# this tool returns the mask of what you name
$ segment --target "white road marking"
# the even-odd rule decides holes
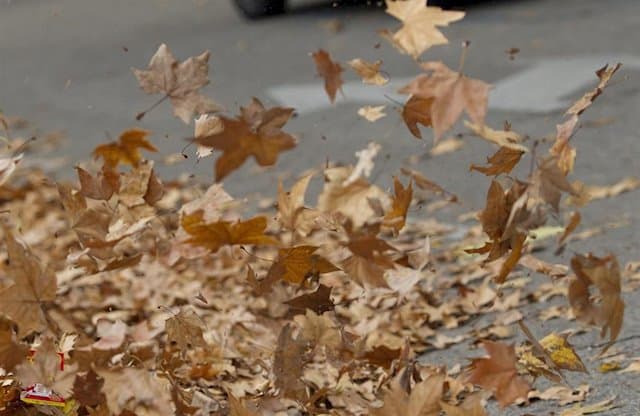
[[[545,59],[533,62],[529,67],[494,83],[489,100],[489,108],[496,110],[526,113],[543,113],[565,109],[571,104],[571,97],[590,86],[595,85],[597,80],[594,72],[606,64],[623,63],[623,68],[640,69],[640,57],[625,55],[595,55],[552,59]],[[280,104],[293,107],[302,115],[324,110],[332,107],[323,88],[321,79],[313,83],[301,84],[287,84],[271,87],[266,91],[269,97]],[[403,103],[406,97],[397,93],[398,89],[410,82],[412,78],[393,79],[387,85],[380,87],[365,85],[359,81],[345,82],[343,86],[344,96],[337,96],[336,105],[343,103],[368,104],[389,104],[389,98]]]

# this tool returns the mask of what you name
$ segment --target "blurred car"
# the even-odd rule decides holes
[[[245,16],[252,19],[270,15],[278,14],[284,12],[285,8],[285,0],[234,0],[235,4],[242,12]]]

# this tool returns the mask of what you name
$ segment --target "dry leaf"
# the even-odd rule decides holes
[[[380,408],[373,408],[369,410],[369,414],[373,416],[439,416],[441,408],[440,401],[443,394],[443,388],[445,377],[443,374],[435,374],[430,376],[425,380],[418,383],[413,387],[411,393],[407,393],[400,383],[394,380],[391,384],[392,388],[384,393],[383,400],[383,406]]]
[[[294,247],[279,249],[277,261],[272,265],[272,268],[278,267],[282,269],[281,279],[294,284],[300,284],[305,280],[310,277],[317,279],[319,274],[328,273],[340,270],[320,255],[314,254],[318,247],[314,246],[303,245]]]
[[[343,270],[358,283],[362,285],[374,287],[389,287],[384,277],[385,271],[395,266],[392,259],[385,253],[389,251],[395,251],[395,248],[377,237],[380,228],[379,224],[365,226],[360,230],[354,231],[348,223],[346,229],[349,240],[345,245],[353,254],[343,261],[342,266]]]
[[[432,105],[434,101],[434,97],[424,98],[412,94],[404,105],[402,111],[402,118],[408,128],[414,137],[421,139],[422,137],[418,124],[428,127],[432,127]]]
[[[466,13],[457,11],[445,11],[438,7],[427,7],[425,0],[408,0],[404,1],[386,0],[387,7],[386,12],[402,22],[403,26],[396,32],[383,31],[382,35],[387,38],[403,53],[410,55],[415,59],[432,46],[449,43],[446,38],[436,27],[441,26],[448,26],[449,23],[457,21],[463,18]]]
[[[471,165],[470,170],[476,170],[488,176],[496,176],[500,174],[509,174],[518,163],[524,153],[522,150],[517,150],[507,147],[501,147],[495,154],[487,159],[490,166],[486,167],[473,164]]]
[[[21,152],[20,154],[8,157],[0,158],[0,186],[4,185],[12,174],[14,173],[19,163],[23,157],[23,155]]]
[[[385,104],[380,106],[367,106],[363,107],[358,110],[358,115],[371,122],[374,122],[386,116],[384,112]]]
[[[165,96],[169,98],[174,108],[174,114],[185,123],[189,124],[194,115],[217,111],[221,109],[218,105],[198,92],[199,89],[209,84],[208,76],[210,51],[206,51],[199,55],[180,62],[175,59],[166,44],[161,44],[149,63],[147,71],[131,68],[142,89],[148,94],[156,94],[161,93]],[[136,118],[141,119],[145,112],[139,114]]]
[[[311,53],[314,60],[319,77],[320,75],[324,80],[325,90],[332,104],[335,100],[335,97],[338,90],[340,90],[343,83],[341,76],[343,69],[339,64],[333,61],[328,53],[324,49],[319,49],[317,52]]]
[[[96,331],[97,335],[100,339],[92,344],[92,348],[100,350],[115,350],[121,347],[125,340],[128,330],[128,326],[123,321],[119,320],[112,322],[104,319],[98,320]]]
[[[370,176],[374,167],[374,160],[381,148],[379,144],[371,141],[366,148],[356,152],[355,154],[358,159],[358,162],[347,179],[345,179],[342,185],[348,187],[357,181],[361,176],[366,178]]]
[[[97,374],[92,368],[89,371],[83,374],[77,374],[73,385],[73,395],[74,399],[84,406],[95,407],[100,405],[106,402],[106,397],[102,391],[102,388],[104,384],[104,379]]]
[[[531,388],[528,382],[523,378],[519,376],[516,366],[516,354],[513,346],[497,342],[487,341],[483,341],[482,344],[489,354],[489,358],[477,358],[472,361],[472,371],[469,382],[480,386],[485,389],[493,391],[496,398],[502,407],[504,407],[514,402],[519,398],[526,398]]]
[[[558,245],[562,245],[573,231],[577,228],[580,223],[581,219],[581,215],[578,211],[574,211],[571,215],[569,222],[565,228],[564,232],[563,232],[558,241]]]
[[[270,166],[276,164],[279,153],[294,148],[297,141],[290,135],[281,130],[293,114],[294,110],[290,108],[276,107],[266,109],[258,99],[253,98],[251,103],[246,107],[240,107],[240,115],[236,118],[229,118],[225,116],[218,116],[223,126],[223,130],[217,129],[213,130],[207,135],[196,135],[194,141],[200,145],[221,151],[222,155],[216,161],[215,168],[216,182],[220,181],[230,173],[240,167],[249,156],[253,156],[259,166]]]
[[[460,149],[464,145],[464,141],[457,139],[453,137],[439,141],[438,144],[431,148],[429,153],[433,156],[438,156],[440,155],[454,152]]]
[[[390,228],[397,234],[405,225],[407,213],[412,200],[413,191],[412,186],[412,182],[410,181],[409,185],[405,188],[399,180],[394,176],[394,195],[390,210],[386,212],[383,221],[383,226]]]
[[[305,366],[310,360],[309,347],[307,342],[298,335],[294,335],[294,326],[291,324],[286,324],[282,329],[278,338],[277,347],[274,356],[273,371],[275,379],[274,384],[282,396],[296,400],[304,401],[307,397],[306,387],[301,381]]]
[[[608,411],[616,407],[613,403],[614,398],[610,398],[593,404],[587,405],[577,405],[569,409],[565,410],[560,413],[560,416],[581,416],[599,413]]]
[[[373,63],[368,62],[358,58],[350,61],[348,63],[351,67],[362,79],[363,83],[368,84],[380,86],[385,85],[388,81],[388,77],[384,75],[380,72],[380,67],[383,61],[379,60]]]
[[[101,171],[95,177],[85,170],[79,167],[76,167],[81,187],[80,192],[83,195],[88,198],[99,200],[109,200],[113,194],[120,189],[120,178],[119,173],[108,168]]]
[[[568,342],[567,336],[563,336],[552,333],[539,340],[540,344],[548,354],[553,362],[558,368],[571,371],[588,372],[582,361],[576,352],[574,347]]]
[[[120,136],[118,140],[107,144],[97,146],[94,150],[93,154],[95,158],[102,158],[106,169],[112,170],[116,168],[120,163],[132,166],[137,166],[143,158],[139,149],[155,152],[158,150],[146,139],[150,135],[150,131],[139,129],[131,129],[123,132]]]
[[[3,316],[0,316],[0,367],[6,371],[12,371],[14,367],[24,361],[27,355],[29,349],[26,344],[20,343],[17,337],[13,330],[13,323],[7,318]]]
[[[192,308],[182,308],[178,314],[172,316],[165,321],[165,329],[167,333],[167,339],[171,342],[175,342],[181,351],[185,352],[193,348],[200,347],[206,348],[207,345],[203,337],[203,331],[205,327],[202,320]]]
[[[322,314],[326,312],[334,310],[335,306],[331,298],[331,287],[320,284],[317,289],[313,292],[296,297],[285,302],[295,314],[304,314],[307,309],[311,310],[317,314]]]
[[[224,245],[252,244],[261,245],[277,245],[278,241],[272,237],[264,235],[267,224],[266,218],[261,216],[255,217],[246,221],[241,221],[234,223],[227,221],[219,221],[211,223],[206,223],[203,218],[204,214],[203,210],[198,210],[191,214],[183,214],[181,221],[182,228],[191,236],[186,243],[207,248],[212,252],[216,252]]]
[[[308,234],[315,226],[314,221],[319,215],[318,211],[304,206],[305,193],[313,174],[309,174],[301,178],[291,187],[291,191],[285,192],[281,181],[279,181],[278,188],[278,220],[285,229],[296,232],[304,236]]]
[[[434,142],[438,141],[443,133],[451,128],[465,111],[474,123],[482,125],[487,111],[487,98],[489,90],[489,84],[479,80],[470,78],[460,73],[453,71],[441,62],[425,62],[420,66],[429,73],[419,75],[409,84],[401,89],[400,92],[417,96],[426,99],[433,98],[430,109],[431,121],[434,131]]]
[[[471,130],[478,136],[488,141],[501,147],[507,147],[511,149],[524,152],[528,152],[528,148],[519,143],[523,141],[523,137],[517,133],[510,130],[505,130],[501,131],[495,130],[481,123],[476,124],[466,121],[465,120],[464,125]]]
[[[610,67],[607,64],[595,72],[599,79],[599,83],[595,89],[586,93],[567,110],[566,114],[579,115],[583,113],[603,91],[608,84],[611,78],[614,74],[622,65],[620,62]]]
[[[35,254],[27,247],[15,239],[12,232],[5,228],[5,235],[8,257],[7,273],[13,283],[0,291],[0,311],[13,320],[18,326],[18,339],[21,339],[35,331],[39,332],[47,328],[50,324],[47,318],[47,309],[51,303],[55,302],[57,288],[56,277],[51,271],[43,268]]]
[[[571,266],[576,275],[569,285],[568,294],[569,302],[576,317],[584,322],[601,326],[601,337],[605,337],[608,331],[610,341],[604,348],[605,352],[617,338],[622,327],[625,305],[621,297],[621,282],[619,266],[616,258],[612,256],[601,258],[589,254],[588,256],[578,255],[574,256],[571,261]],[[601,304],[597,305],[592,302],[589,289],[592,284],[598,288],[601,299]]]

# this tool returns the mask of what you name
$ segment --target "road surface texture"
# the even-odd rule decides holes
[[[413,155],[426,155],[413,167],[462,198],[462,211],[477,210],[483,206],[488,179],[468,170],[469,163],[482,163],[493,149],[479,139],[465,135],[462,150],[433,158],[426,157],[433,138],[429,130],[423,143],[412,138],[394,110],[395,88],[419,72],[415,64],[376,36],[377,29],[398,27],[380,8],[336,7],[326,3],[312,6],[299,1],[288,15],[257,22],[244,21],[227,0],[0,0],[0,107],[6,114],[23,116],[44,132],[63,130],[68,138],[64,149],[31,162],[54,167],[55,157],[67,157],[67,166],[59,176],[74,174],[69,166],[88,158],[93,148],[135,125],[154,131],[153,141],[166,154],[180,152],[193,130],[172,116],[167,102],[136,123],[134,116],[158,99],[143,94],[129,68],[144,68],[160,43],[167,43],[179,60],[211,49],[211,84],[204,92],[233,112],[255,95],[269,104],[297,106],[300,114],[285,129],[301,138],[298,148],[282,155],[276,169],[258,170],[252,161],[229,176],[224,185],[232,195],[274,195],[278,177],[291,180],[290,175],[321,166],[326,161],[353,163],[355,152],[375,140],[383,146],[372,178],[386,188],[391,176]],[[574,142],[579,152],[574,177],[588,184],[611,184],[628,175],[640,175],[639,113],[640,29],[638,0],[554,0],[483,2],[469,7],[465,19],[444,30],[451,44],[431,49],[423,58],[443,61],[456,68],[463,40],[471,40],[464,72],[494,84],[487,123],[498,128],[507,119],[516,131],[538,138],[553,132],[567,105],[595,82],[595,69],[620,60],[624,65],[612,84],[583,118],[583,125]],[[557,261],[567,264],[573,252],[616,253],[622,264],[639,258],[640,199],[636,191],[592,203],[582,210],[583,224],[590,226],[623,220],[626,225],[571,245]],[[368,60],[382,59],[392,82],[388,89],[362,89],[354,72],[346,71],[344,93],[330,106],[308,53],[324,47],[340,62],[358,57]],[[590,403],[614,396],[618,408],[606,413],[612,415],[640,414],[640,380],[635,373],[598,373],[596,361],[586,361],[590,374],[569,375],[569,382],[591,384]],[[212,159],[196,162],[192,155],[185,162],[159,169],[164,178],[185,172],[204,184],[213,181]],[[626,294],[627,311],[621,338],[640,334],[638,296]],[[444,363],[482,354],[462,344],[450,350],[427,354],[424,360]],[[387,104],[388,117],[370,124],[355,113],[364,104]],[[543,323],[531,318],[530,325],[536,335],[577,326],[559,319]],[[504,414],[555,414],[558,410],[547,402],[524,408],[512,406]],[[585,356],[595,356],[588,346],[600,342],[595,331],[573,338]],[[640,339],[631,338],[616,346],[629,357],[640,355]],[[334,18],[343,23],[343,29],[335,34],[324,27]],[[518,47],[521,51],[511,60],[505,50]],[[319,190],[319,178],[312,189]],[[461,125],[453,133],[465,131]],[[411,215],[427,215],[415,210]]]

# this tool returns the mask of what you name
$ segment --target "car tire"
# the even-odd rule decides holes
[[[271,15],[279,14],[285,11],[285,0],[234,0],[237,7],[248,19],[255,19]]]

